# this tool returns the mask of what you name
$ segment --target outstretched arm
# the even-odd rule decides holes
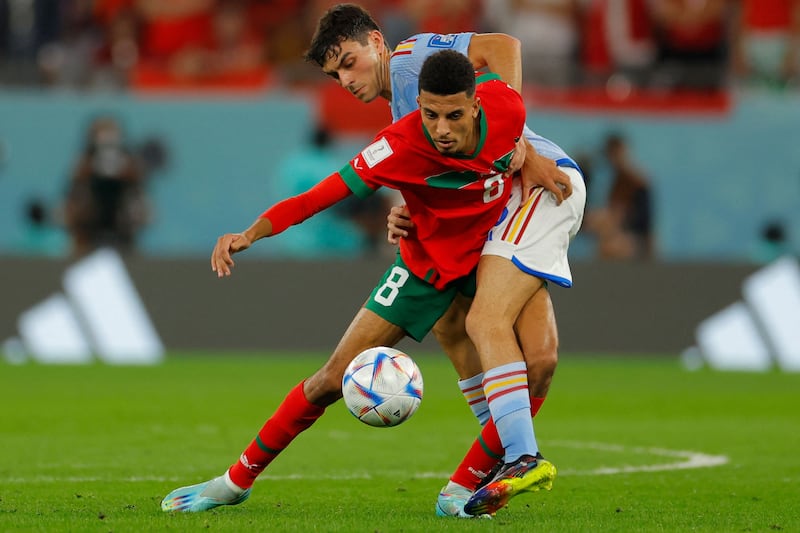
[[[339,174],[334,173],[304,193],[281,201],[266,211],[245,231],[238,233],[227,233],[218,238],[211,256],[211,267],[218,277],[229,276],[234,265],[232,255],[245,250],[258,240],[280,233],[292,225],[298,224],[349,196],[351,192]]]

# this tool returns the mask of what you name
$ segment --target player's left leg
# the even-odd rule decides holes
[[[206,482],[173,490],[162,501],[162,511],[200,512],[224,505],[235,505],[246,500],[256,479],[281,452],[302,432],[309,428],[324,412],[326,407],[341,398],[341,383],[345,368],[354,357],[363,350],[376,346],[392,346],[405,336],[404,330],[368,309],[362,308],[355,317],[334,351],[325,364],[311,376],[294,387],[260,429],[256,436],[240,455],[238,460],[220,476]]]

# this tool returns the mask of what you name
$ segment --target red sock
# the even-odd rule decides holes
[[[491,418],[485,426],[450,479],[450,480],[471,490],[475,489],[482,479],[486,476],[499,460],[503,458],[504,450],[492,418]]]
[[[230,468],[229,473],[231,480],[238,486],[246,489],[252,486],[256,478],[279,453],[288,446],[295,437],[314,423],[324,412],[325,408],[311,403],[306,399],[303,390],[303,381],[291,390],[275,412],[265,423],[256,437],[244,451],[237,462]]]
[[[531,406],[531,417],[535,417],[545,400],[545,398],[532,397],[530,398]]]

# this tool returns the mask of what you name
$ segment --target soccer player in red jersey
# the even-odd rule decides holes
[[[404,239],[398,256],[356,316],[327,362],[315,373],[294,387],[234,464],[223,475],[206,482],[174,490],[161,501],[164,511],[201,511],[242,502],[248,497],[255,479],[299,433],[311,426],[324,412],[325,408],[341,398],[341,382],[345,367],[361,351],[379,345],[392,346],[407,335],[420,341],[447,309],[457,294],[473,295],[475,291],[475,269],[488,234],[504,210],[511,184],[508,169],[524,127],[525,108],[519,93],[492,74],[476,79],[471,61],[458,52],[444,50],[426,59],[419,76],[419,112],[410,114],[380,132],[374,141],[344,167],[305,193],[283,201],[268,209],[245,232],[224,234],[218,240],[211,257],[212,268],[220,277],[230,275],[234,263],[231,255],[247,249],[258,239],[274,235],[353,194],[364,198],[383,185],[401,191],[417,230],[417,239]]]
[[[523,141],[528,145],[521,181],[515,181],[507,207],[508,214],[490,233],[480,261],[478,291],[473,303],[459,297],[432,331],[459,374],[459,387],[483,429],[437,498],[436,513],[441,516],[464,516],[467,502],[473,512],[494,512],[518,492],[550,487],[555,470],[538,469],[538,449],[531,419],[524,420],[528,412],[535,416],[547,393],[557,363],[558,335],[547,283],[570,287],[572,282],[567,256],[568,244],[581,225],[585,200],[585,185],[576,163],[556,144],[525,127]],[[450,34],[421,33],[402,40],[391,53],[376,23],[364,9],[351,3],[334,6],[321,18],[306,57],[357,98],[368,103],[379,96],[389,100],[394,120],[416,109],[416,82],[421,64],[429,54],[447,47],[468,56],[476,70],[486,68],[499,74],[517,90],[521,90],[521,62],[519,42],[509,35],[464,33]],[[405,214],[394,207],[389,219],[390,242],[406,238],[408,228],[401,228]]]

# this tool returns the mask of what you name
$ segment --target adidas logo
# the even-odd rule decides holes
[[[795,257],[785,256],[755,272],[742,283],[742,300],[734,303],[701,322],[696,331],[697,344],[683,352],[683,362],[687,368],[694,369],[704,365],[720,370],[757,371],[767,371],[775,366],[787,372],[800,372],[800,295],[800,265]]]
[[[7,360],[13,363],[23,363],[29,359],[45,364],[80,364],[93,362],[97,358],[109,364],[155,364],[163,359],[164,347],[152,323],[119,255],[113,249],[102,249],[69,266],[63,274],[63,292],[56,292],[27,310],[22,311],[17,322],[18,336],[7,340],[1,346]]]

